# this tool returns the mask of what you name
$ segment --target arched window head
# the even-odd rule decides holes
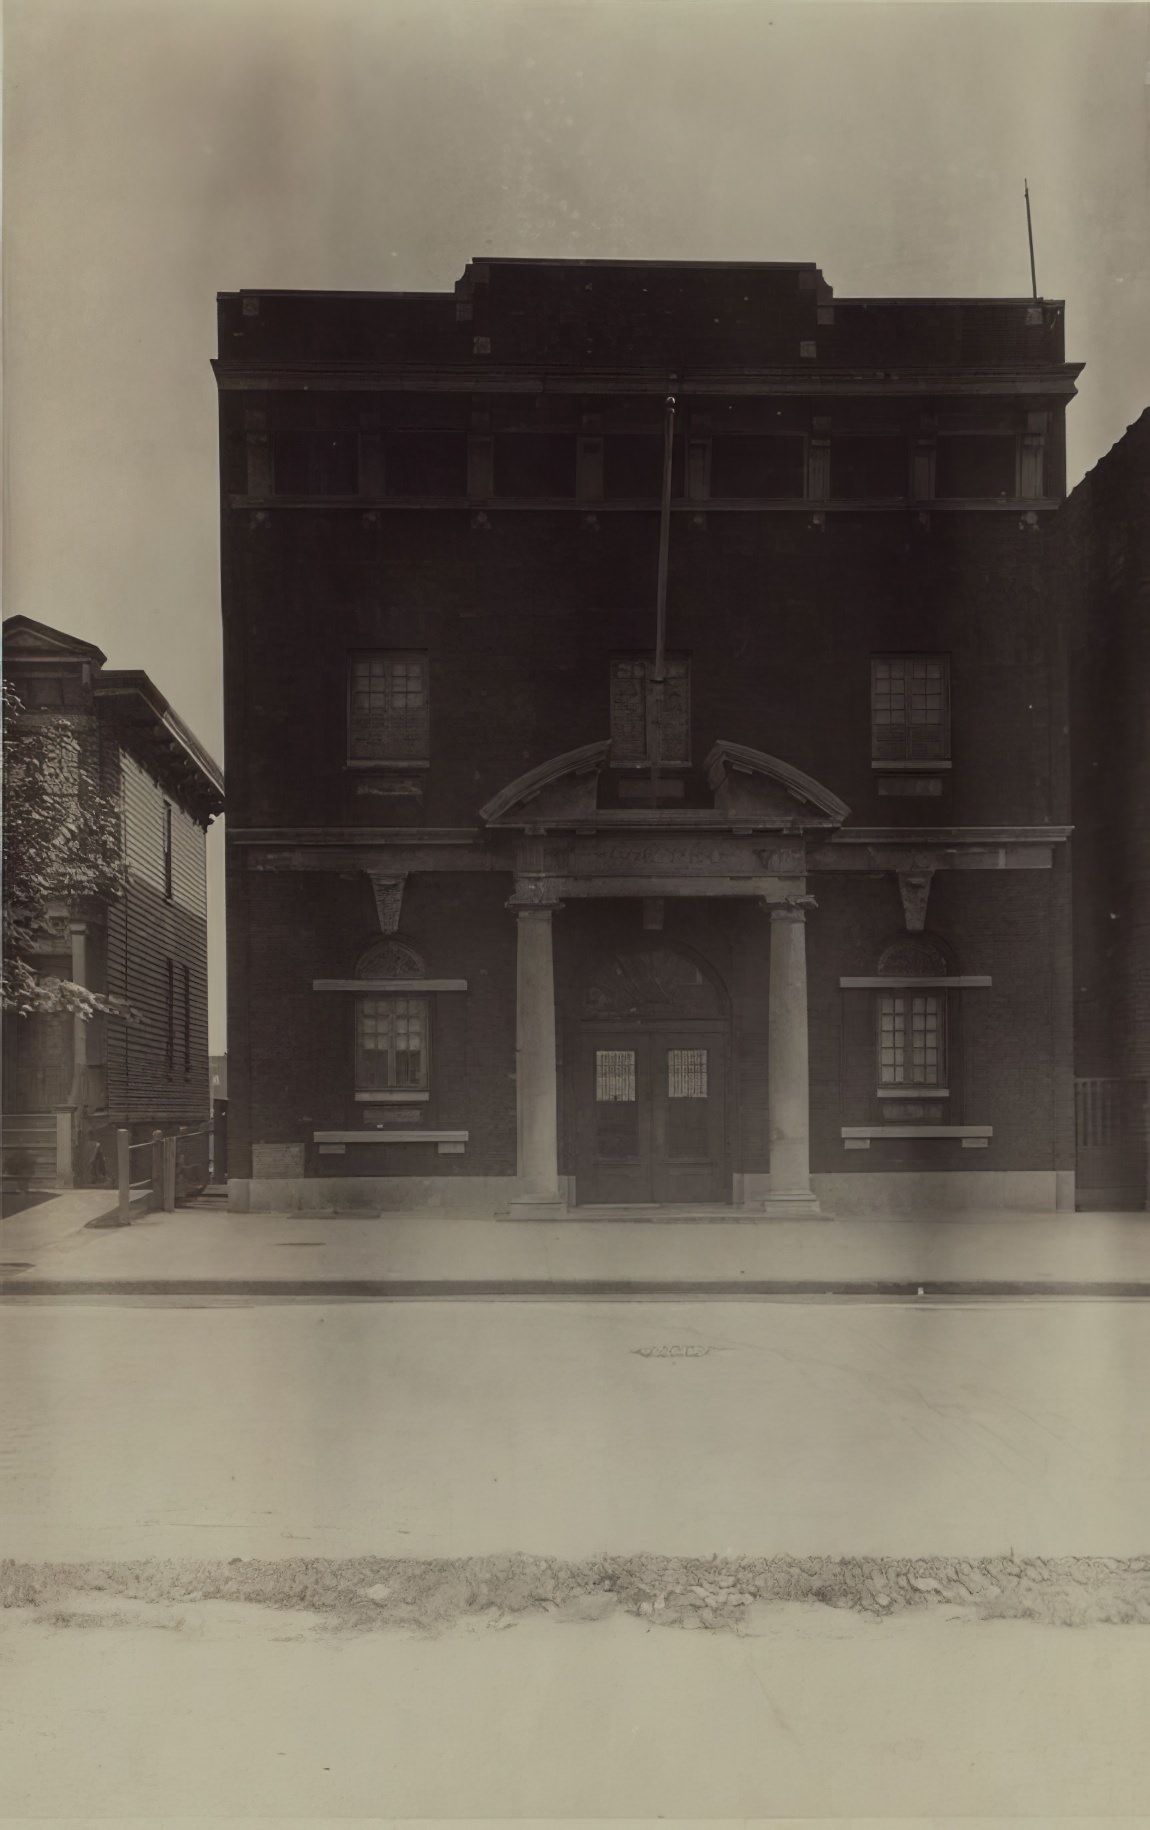
[[[935,978],[947,976],[954,970],[948,952],[938,941],[918,935],[903,935],[884,948],[878,962],[878,974],[909,978]]]
[[[355,974],[357,978],[373,980],[390,979],[416,979],[424,977],[426,969],[423,960],[412,948],[401,942],[389,938],[375,943],[366,950],[357,963]]]

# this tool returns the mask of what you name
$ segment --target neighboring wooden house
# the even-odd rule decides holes
[[[126,1017],[98,1016],[87,1021],[61,1014],[8,1015],[4,1040],[4,1158],[22,1150],[34,1157],[37,1180],[68,1186],[99,1182],[115,1171],[114,1131],[127,1126],[136,1141],[210,1118],[207,1011],[206,829],[223,808],[222,772],[143,671],[108,669],[98,647],[18,615],[4,623],[4,669],[30,721],[65,720],[105,791],[119,800],[125,873],[122,891],[112,898],[56,912],[36,962],[38,968],[117,999]]]

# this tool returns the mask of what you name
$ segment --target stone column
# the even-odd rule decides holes
[[[88,1020],[76,1015],[73,1019],[73,1072],[69,1103],[78,1108],[86,1104]],[[69,924],[71,956],[71,973],[73,982],[87,987],[87,924],[75,921]]]
[[[770,1186],[764,1210],[773,1217],[822,1218],[820,1207],[810,1184],[808,1019],[804,905],[770,905],[770,997],[768,1027],[769,1082]]]
[[[508,905],[517,916],[517,1008],[516,1063],[518,1192],[510,1206],[519,1217],[554,1217],[567,1211],[558,1176],[558,1122],[556,1028],[552,932],[552,916],[557,903],[527,903],[515,897]]]

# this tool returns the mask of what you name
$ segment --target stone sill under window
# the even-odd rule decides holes
[[[913,1088],[901,1087],[878,1088],[875,1097],[884,1101],[904,1099],[927,1102],[938,1099],[945,1099],[950,1097],[949,1089],[934,1087],[925,1087]]]
[[[376,1092],[357,1092],[354,1096],[356,1102],[369,1105],[376,1104],[403,1105],[425,1103],[430,1100],[430,1091],[391,1090]]]
[[[953,767],[951,760],[932,760],[914,761],[910,760],[882,761],[871,759],[871,770],[884,773],[905,772],[921,775],[932,775],[941,771],[950,771]]]
[[[650,774],[653,764],[651,760],[639,761],[628,760],[618,761],[611,759],[608,765],[610,769],[624,773],[643,774]],[[671,761],[661,759],[658,766],[661,774],[688,773],[693,769],[690,761],[679,760]]]
[[[892,1124],[841,1127],[840,1134],[844,1141],[898,1138],[960,1139],[964,1144],[986,1142],[993,1137],[993,1126],[952,1126],[921,1124]]]
[[[395,1130],[365,1131],[317,1131],[313,1133],[313,1141],[318,1144],[338,1144],[369,1145],[403,1143],[425,1144],[432,1143],[465,1143],[469,1141],[469,1131],[428,1129],[408,1131]]]
[[[348,759],[344,765],[346,769],[358,772],[370,771],[379,772],[410,773],[414,771],[428,771],[431,766],[429,759],[415,759],[406,761],[394,759]]]

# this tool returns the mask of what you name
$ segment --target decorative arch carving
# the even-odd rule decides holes
[[[667,946],[619,950],[599,959],[583,982],[578,1005],[582,1019],[625,1020],[637,1022],[725,1019],[728,1010],[726,994],[711,972],[686,952]]]
[[[366,979],[413,979],[425,977],[426,972],[424,961],[416,951],[404,943],[391,938],[371,944],[360,957],[356,965],[355,977]]]
[[[949,947],[935,936],[920,934],[902,934],[888,943],[879,956],[877,970],[880,975],[911,978],[949,977],[955,969],[953,956]]]

